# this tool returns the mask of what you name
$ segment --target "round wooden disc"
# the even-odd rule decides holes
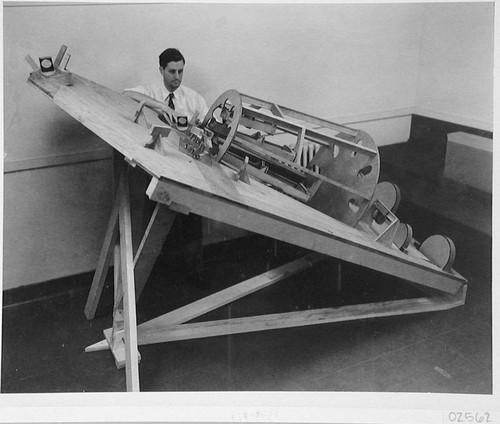
[[[399,223],[398,227],[395,234],[393,242],[402,252],[407,249],[412,239],[413,235],[413,231],[411,226],[405,223]]]
[[[242,105],[240,93],[235,90],[228,90],[219,96],[212,105],[204,118],[203,125],[204,127],[213,118],[221,124],[223,123],[228,126],[230,130],[228,135],[224,139],[223,143],[219,147],[215,160],[220,161],[229,147],[236,133],[242,113]],[[220,111],[224,108],[230,109],[230,115],[224,118],[220,116]],[[223,137],[219,135],[219,139]]]
[[[385,181],[377,184],[374,193],[373,198],[383,203],[392,213],[396,213],[400,203],[401,197],[401,193],[399,187],[395,184],[391,182]]]
[[[426,239],[420,246],[419,250],[423,254],[435,265],[444,270],[449,270],[452,268],[456,252],[455,246],[452,240],[446,236],[438,235],[433,235]]]

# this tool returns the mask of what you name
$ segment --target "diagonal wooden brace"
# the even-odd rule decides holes
[[[107,228],[99,257],[98,262],[85,307],[85,315],[89,320],[94,318],[105,282],[107,272],[113,258],[115,245],[118,239],[118,221],[120,202],[123,195],[123,186],[124,180],[120,179],[119,185],[115,197]]]
[[[234,318],[211,321],[188,323],[178,325],[138,328],[138,341],[139,345],[218,336],[268,330],[349,321],[354,320],[403,315],[445,310],[464,305],[467,286],[465,284],[455,295],[438,294],[428,297],[361,304],[330,308],[316,309],[238,318]]]
[[[303,257],[274,269],[208,296],[185,306],[177,309],[140,325],[139,329],[144,330],[161,326],[168,326],[176,324],[180,324],[200,316],[208,312],[237,300],[278,282],[295,274],[310,268],[328,257],[315,253],[311,253]]]

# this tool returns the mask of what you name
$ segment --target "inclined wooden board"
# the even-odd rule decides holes
[[[447,273],[422,258],[410,256],[396,248],[389,248],[375,242],[367,235],[265,185],[253,180],[250,185],[234,179],[235,171],[216,162],[203,160],[198,161],[179,151],[176,144],[163,143],[168,154],[162,155],[143,146],[150,141],[149,129],[133,122],[138,103],[127,97],[72,73],[72,86],[59,85],[58,79],[53,81],[34,72],[30,76],[29,82],[52,98],[53,102],[95,133],[130,160],[136,163],[154,177],[177,184],[181,189],[202,196],[208,203],[212,199],[226,201],[228,206],[236,206],[235,213],[241,208],[275,220],[277,227],[282,222],[286,224],[284,231],[293,226],[319,237],[318,241],[305,243],[309,248],[334,257],[341,257],[356,263],[355,258],[344,255],[338,250],[328,250],[329,243],[320,240],[329,239],[355,247],[354,251],[380,257],[380,262],[386,267],[383,272],[410,275],[410,281],[425,284],[426,275],[433,275],[439,280],[452,285],[446,291],[455,291],[466,281],[454,271]],[[152,110],[144,108],[145,117],[148,124],[162,125]],[[224,221],[223,216],[228,211],[212,210],[209,217]],[[188,205],[182,196],[175,201],[195,212],[197,205]],[[236,216],[231,218],[232,224],[245,228],[245,223]],[[162,203],[168,204],[171,200],[165,191]],[[373,260],[365,264],[375,269],[380,269]],[[412,268],[411,272],[398,272],[401,267]],[[295,244],[304,245],[300,239],[294,239]],[[414,275],[426,269],[422,276]]]
[[[234,180],[234,171],[215,162],[198,161],[178,151],[178,147],[173,144],[167,156],[163,156],[150,149],[146,149],[142,146],[149,141],[149,131],[144,127],[132,122],[137,106],[137,102],[104,87],[73,74],[73,85],[60,87],[54,91],[53,102],[90,129],[129,159],[135,162],[155,177],[169,179],[213,195],[221,196],[229,200],[248,206],[255,202],[267,212],[294,220],[299,220],[301,224],[313,228],[318,228],[330,234],[345,233],[345,237],[357,237],[361,243],[365,239],[359,232],[264,185],[256,182],[249,186],[243,182]],[[151,123],[160,123],[153,122],[156,117],[151,113],[146,119]]]

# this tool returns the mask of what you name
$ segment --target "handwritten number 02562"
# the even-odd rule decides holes
[[[450,412],[448,415],[449,422],[464,423],[491,423],[490,416],[488,412],[481,413],[477,412],[476,413],[468,412]]]

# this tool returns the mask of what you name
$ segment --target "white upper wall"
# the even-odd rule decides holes
[[[494,22],[494,3],[444,3],[426,4],[424,8],[421,36],[421,47],[419,57],[417,92],[415,107],[418,113],[453,122],[492,131],[493,127]]]
[[[45,55],[55,56],[61,44],[66,44],[71,55],[70,70],[118,91],[140,83],[161,82],[157,62],[158,55],[166,46],[176,46],[185,54],[187,61],[184,82],[201,93],[210,105],[218,95],[230,88],[325,118],[368,115],[414,108],[419,112],[485,127],[492,124],[493,60],[493,3],[470,3],[326,4],[146,4],[18,6],[4,8],[4,53],[5,151],[9,161],[91,149],[100,143],[72,119],[30,88],[25,82],[30,69],[23,59],[27,53],[36,58]]]
[[[200,92],[210,105],[222,92],[232,89],[326,118],[358,115],[411,107],[415,102],[416,69],[422,6],[418,4],[186,4],[145,4],[18,6],[4,8],[4,65],[6,153],[10,159],[21,159],[76,150],[93,145],[88,134],[80,135],[72,119],[26,85],[30,69],[23,58],[28,54],[35,58],[46,55],[55,56],[62,44],[67,45],[72,58],[67,69],[118,91],[142,83],[161,82],[158,66],[158,55],[165,47],[178,47],[187,59],[184,83]]]

